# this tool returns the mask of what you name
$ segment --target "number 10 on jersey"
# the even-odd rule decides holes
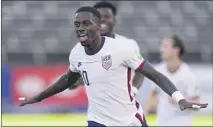
[[[83,71],[82,70],[81,75],[85,84],[89,86],[89,83],[87,73],[86,71]]]

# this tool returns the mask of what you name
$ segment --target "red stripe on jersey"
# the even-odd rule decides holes
[[[142,117],[138,112],[137,114],[136,112],[135,117],[138,118],[142,125],[143,125],[143,121]]]
[[[68,71],[69,73],[73,73],[72,72],[69,68]]]
[[[128,83],[128,92],[130,97],[131,103],[133,100],[133,98],[131,94],[131,86],[130,82],[131,78],[131,68],[128,68],[127,77],[128,81],[127,85]]]
[[[140,105],[136,100],[136,106],[138,110],[140,106]]]
[[[140,65],[139,65],[135,71],[139,71],[142,66],[144,65],[145,61],[146,60],[143,60]]]

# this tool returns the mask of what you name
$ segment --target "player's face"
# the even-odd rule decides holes
[[[175,48],[173,47],[173,43],[171,39],[164,39],[163,41],[162,39],[160,51],[161,52],[161,56],[162,60],[168,60],[172,58],[173,56],[174,58],[175,52]]]
[[[101,16],[101,29],[100,31],[102,36],[105,36],[110,35],[110,34],[113,30],[113,28],[115,24],[115,18],[111,9],[109,8],[98,8],[97,10],[100,12]]]
[[[76,13],[75,18],[74,24],[76,33],[79,40],[80,41],[82,46],[84,46],[92,43],[98,34],[100,28],[100,24],[98,24],[97,20],[92,13],[88,12],[78,12],[80,13]]]

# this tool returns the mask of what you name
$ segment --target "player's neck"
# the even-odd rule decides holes
[[[85,51],[87,55],[93,55],[97,53],[98,51],[99,53],[99,51],[102,47],[105,40],[105,38],[100,36],[97,36],[94,41],[94,42],[89,45],[85,46]]]
[[[175,59],[169,60],[167,62],[167,68],[170,73],[175,73],[179,68],[181,64],[181,59],[177,58],[173,58]]]

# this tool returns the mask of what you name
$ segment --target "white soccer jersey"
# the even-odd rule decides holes
[[[143,120],[142,111],[139,105],[135,100],[131,92],[132,82],[131,69],[135,70],[144,64],[144,60],[139,52],[135,48],[131,48],[131,44],[127,41],[119,42],[119,40],[107,37],[103,37],[105,41],[102,47],[99,52],[93,55],[88,55],[86,54],[83,46],[79,43],[73,48],[69,57],[70,65],[69,69],[73,72],[80,72],[83,78],[88,98],[88,121],[94,121],[102,124],[108,126],[127,126],[131,124],[132,120],[136,117]]]
[[[116,33],[115,35],[115,39],[116,39],[120,40],[118,41],[121,42],[121,45],[123,41],[124,41],[128,42],[131,47],[137,51],[141,53],[140,50],[140,48],[137,42],[134,40],[121,35]],[[132,77],[136,76],[135,75],[135,71],[133,69],[131,72]],[[133,89],[131,92],[134,94],[134,93]]]
[[[153,87],[158,93],[157,115],[157,124],[161,126],[167,125],[169,126],[173,125],[178,126],[189,125],[189,127],[192,123],[192,110],[186,110],[182,111],[180,110],[178,105],[175,105],[169,102],[168,100],[169,96],[162,90],[154,84],[152,85],[155,87]],[[165,62],[161,62],[157,67],[157,70],[169,78],[178,89],[184,96],[187,99],[189,99],[198,95],[197,86],[197,82],[190,68],[186,63],[182,62],[178,70],[174,73],[170,73],[167,68],[167,66]]]

